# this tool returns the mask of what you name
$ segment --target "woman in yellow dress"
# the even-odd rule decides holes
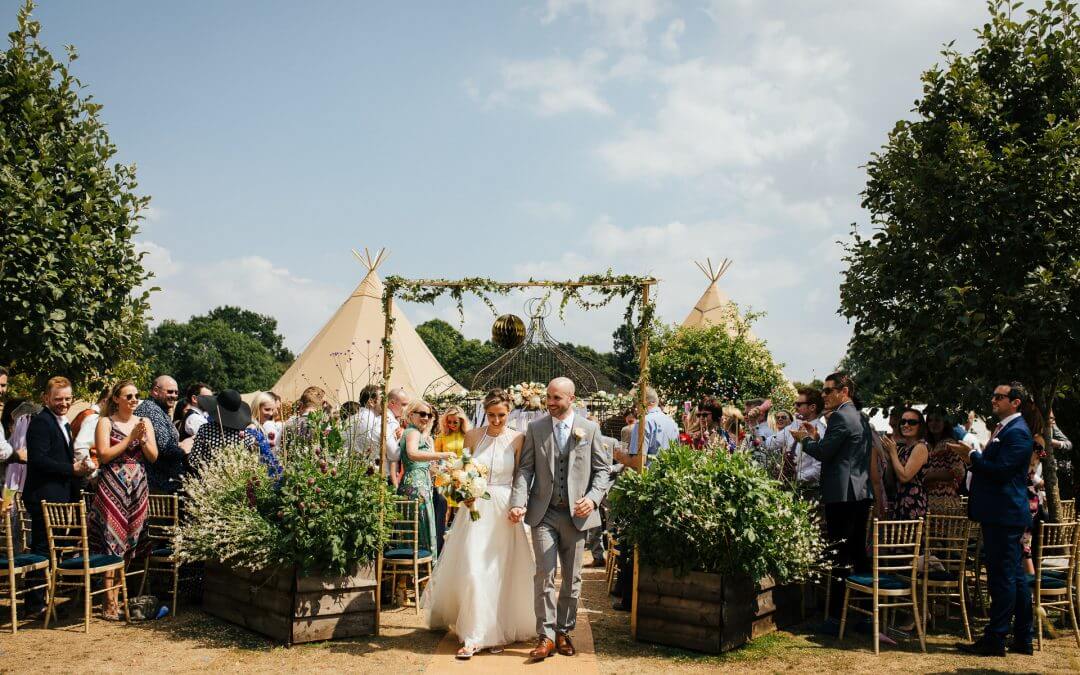
[[[465,433],[471,429],[471,424],[463,409],[457,405],[447,408],[442,414],[439,421],[439,433],[435,440],[435,449],[439,452],[454,452],[458,457],[462,455],[465,437]],[[441,529],[438,539],[442,541],[445,528],[452,522],[456,511],[457,505],[452,499],[446,498],[446,505],[443,509],[446,517],[440,520],[438,513],[436,517]]]

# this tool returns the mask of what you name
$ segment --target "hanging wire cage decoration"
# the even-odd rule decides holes
[[[476,374],[471,387],[475,391],[485,391],[495,388],[509,388],[524,382],[538,382],[545,383],[556,377],[565,376],[575,382],[577,397],[586,397],[599,391],[597,375],[591,368],[569,354],[548,331],[544,321],[550,312],[550,306],[545,298],[532,298],[525,305],[526,313],[529,317],[529,327],[521,343],[507,351]],[[506,315],[496,320],[496,327],[501,320],[510,315]]]

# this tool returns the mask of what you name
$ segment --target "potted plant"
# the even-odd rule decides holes
[[[636,580],[637,639],[711,653],[726,651],[796,620],[800,603],[800,589],[788,585],[810,578],[818,569],[825,546],[814,504],[799,500],[743,452],[730,453],[722,448],[695,449],[675,443],[657,456],[644,473],[624,472],[610,494],[613,516],[619,524],[620,546],[637,547],[639,564]]]
[[[306,433],[287,436],[276,467],[266,448],[259,454],[242,445],[225,447],[200,469],[198,476],[185,479],[185,517],[177,537],[177,549],[183,561],[206,561],[203,609],[209,613],[288,644],[376,633],[377,559],[387,543],[391,514],[381,511],[392,508],[392,493],[376,470],[348,449],[341,425],[314,414],[307,419]]]

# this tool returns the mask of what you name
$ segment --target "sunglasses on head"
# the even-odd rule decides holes
[[[918,419],[904,418],[900,420],[900,426],[918,426],[920,422]]]

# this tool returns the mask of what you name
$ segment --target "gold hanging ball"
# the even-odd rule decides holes
[[[492,327],[492,342],[505,349],[512,349],[519,346],[524,342],[526,335],[526,329],[523,320],[518,316],[511,314],[505,314],[497,318]]]

